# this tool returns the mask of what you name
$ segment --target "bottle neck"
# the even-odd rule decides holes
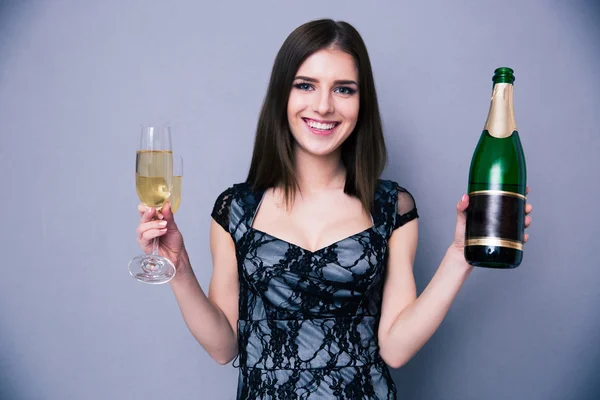
[[[490,107],[487,120],[485,124],[484,130],[487,130],[490,135],[497,138],[503,138],[510,137],[514,131],[518,131],[514,115],[513,98],[513,84],[509,83],[494,83]]]

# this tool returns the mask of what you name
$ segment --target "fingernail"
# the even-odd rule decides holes
[[[461,199],[461,203],[462,202],[466,201],[467,197],[466,193],[465,195],[464,193]]]
[[[161,221],[158,223],[160,227],[165,227],[167,225],[167,221]]]

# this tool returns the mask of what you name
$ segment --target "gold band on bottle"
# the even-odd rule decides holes
[[[524,200],[526,200],[526,196],[525,196],[521,194],[507,191],[495,190],[478,190],[480,191],[475,191],[468,193],[469,196],[482,195],[494,195],[509,196],[518,198]]]
[[[518,250],[523,251],[524,246],[522,242],[515,241],[493,237],[478,237],[476,238],[468,239],[465,244],[467,246],[494,246],[510,248]]]

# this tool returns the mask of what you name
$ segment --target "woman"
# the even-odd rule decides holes
[[[228,187],[215,202],[210,234],[213,271],[208,298],[197,281],[169,205],[165,206],[158,220],[153,220],[157,211],[140,206],[141,223],[138,229],[139,245],[147,252],[151,251],[150,240],[160,236],[160,254],[172,260],[178,272],[171,285],[189,329],[197,340],[216,361],[224,365],[239,356],[238,399],[394,399],[397,392],[386,365],[397,368],[407,362],[435,332],[472,268],[464,259],[463,244],[467,195],[458,204],[455,236],[438,270],[425,291],[417,298],[412,268],[417,245],[417,211],[412,194],[394,182],[378,179],[384,167],[386,152],[369,56],[360,35],[349,23],[320,20],[304,24],[291,33],[277,55],[260,117],[250,170],[246,182]]]

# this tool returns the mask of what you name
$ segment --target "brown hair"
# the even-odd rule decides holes
[[[368,213],[372,208],[377,181],[386,163],[387,156],[373,75],[367,49],[360,35],[353,26],[345,22],[324,19],[308,22],[298,27],[289,35],[281,47],[275,59],[267,91],[258,121],[253,153],[247,180],[255,190],[263,190],[272,187],[280,186],[284,189],[286,204],[291,204],[298,184],[293,166],[293,140],[287,118],[288,101],[295,75],[303,62],[316,51],[333,47],[348,53],[355,59],[359,75],[359,112],[356,127],[341,147],[341,158],[346,171],[346,179],[344,192],[358,198]]]

